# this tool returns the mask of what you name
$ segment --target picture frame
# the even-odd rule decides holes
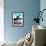
[[[24,25],[24,12],[12,12],[12,27],[23,27]]]

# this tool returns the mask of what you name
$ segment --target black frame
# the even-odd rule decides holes
[[[12,12],[12,27],[24,27],[24,12]],[[13,13],[23,13],[23,25],[21,26],[17,26],[13,25]]]

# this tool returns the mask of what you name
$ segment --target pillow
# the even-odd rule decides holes
[[[25,37],[21,39],[17,42],[17,46],[23,46]]]
[[[4,46],[17,46],[16,42],[14,41],[7,41],[7,42],[2,45]]]
[[[26,36],[24,42],[23,46],[30,46],[32,44],[33,40],[33,36],[30,31]]]

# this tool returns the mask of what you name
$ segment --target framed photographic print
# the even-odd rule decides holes
[[[21,27],[19,26],[23,27],[24,25],[24,12],[12,12],[12,26],[15,27]]]

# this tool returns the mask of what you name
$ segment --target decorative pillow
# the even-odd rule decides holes
[[[31,46],[31,45],[33,41],[33,36],[30,31],[25,37],[21,39],[17,42],[17,46]]]
[[[31,46],[31,45],[33,41],[33,35],[29,32],[26,36],[26,38],[25,38],[23,46]]]
[[[21,39],[17,42],[17,46],[23,46],[25,37]]]

